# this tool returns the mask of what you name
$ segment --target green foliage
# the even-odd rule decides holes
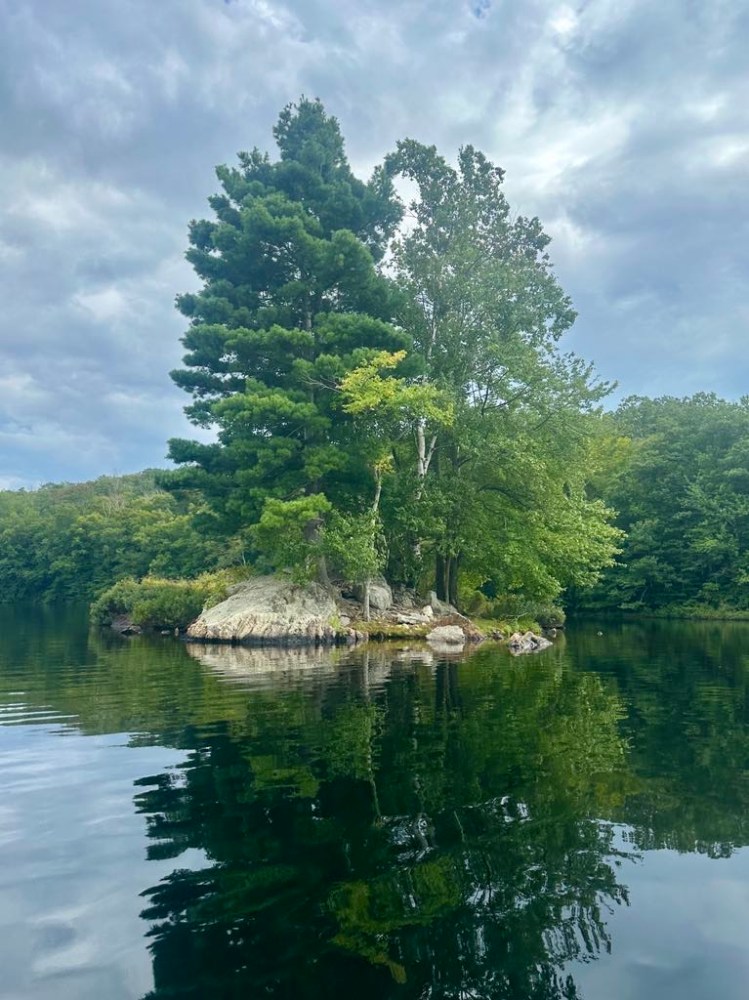
[[[543,605],[535,608],[533,614],[543,629],[549,628],[560,627],[564,625],[566,620],[566,614],[562,607],[554,605]]]
[[[565,624],[565,615],[563,609],[556,606],[530,601],[521,595],[507,594],[490,601],[489,608],[493,617],[509,619],[528,617],[532,617],[545,627],[551,627]]]
[[[627,535],[619,561],[595,590],[576,595],[579,604],[644,611],[673,608],[714,611],[720,608],[749,610],[749,399],[728,403],[708,393],[691,397],[648,399],[636,397],[625,400],[607,422],[605,439],[618,455],[597,477],[596,486],[601,496],[619,511],[618,522]]]
[[[130,578],[119,581],[102,593],[91,605],[90,619],[95,625],[109,625],[116,616],[125,615],[134,623],[143,627],[184,628],[197,618],[204,606],[216,603],[224,598],[232,576],[225,571],[211,574],[204,574],[194,580],[173,580],[154,577],[146,577],[140,581]]]
[[[331,504],[321,493],[283,502],[273,497],[266,499],[259,522],[250,531],[257,547],[269,566],[291,571],[296,580],[303,582],[311,580],[318,571],[319,562],[324,553],[322,529],[323,518],[331,509]]]
[[[224,531],[230,534],[261,522],[267,499],[293,503],[300,496],[322,494],[344,510],[369,475],[351,430],[351,419],[340,406],[339,380],[378,351],[396,352],[408,346],[408,337],[390,324],[392,289],[375,267],[401,214],[390,180],[378,169],[367,184],[354,177],[347,162],[338,122],[324,112],[321,103],[304,99],[282,111],[274,133],[281,158],[275,161],[257,151],[239,156],[239,168],[219,167],[217,174],[223,192],[209,199],[215,220],[191,223],[188,257],[203,285],[198,293],[179,296],[178,305],[191,324],[184,338],[186,367],[172,374],[175,382],[195,397],[187,415],[198,426],[215,428],[219,438],[213,445],[179,440],[170,442],[170,456],[183,467],[177,485],[200,487]]]
[[[136,579],[131,577],[120,580],[108,588],[93,601],[90,608],[90,621],[96,625],[108,625],[118,616],[130,613],[141,590],[141,586]]]
[[[475,591],[466,600],[466,610],[477,618],[489,619],[506,622],[532,621],[544,629],[564,626],[566,619],[565,611],[561,606],[530,600],[522,594],[507,594],[491,599],[480,591]]]
[[[400,293],[401,323],[410,332],[422,379],[449,401],[451,420],[442,421],[423,411],[414,448],[405,441],[395,443],[396,467],[403,471],[392,498],[383,497],[384,518],[392,523],[391,551],[405,561],[408,550],[433,561],[438,596],[460,602],[459,581],[468,574],[491,584],[497,592],[519,592],[531,599],[552,599],[571,584],[592,581],[613,558],[620,534],[611,526],[612,511],[586,494],[590,443],[595,423],[595,406],[611,387],[596,381],[592,367],[573,355],[559,353],[557,343],[575,319],[571,303],[556,281],[547,251],[549,241],[538,220],[514,216],[502,190],[503,172],[472,147],[461,149],[455,169],[434,149],[406,139],[387,160],[388,171],[415,182],[419,195],[409,204],[410,227],[394,242],[393,264]],[[410,569],[417,580],[423,574],[418,562]]]
[[[381,571],[386,560],[386,553],[380,524],[376,513],[369,510],[362,514],[344,515],[336,512],[325,526],[323,545],[332,569],[346,581],[354,583],[362,583],[372,578]]]
[[[375,420],[399,423],[426,420],[438,426],[449,426],[455,418],[451,398],[435,386],[423,383],[409,384],[406,379],[392,376],[383,376],[383,371],[395,369],[407,358],[406,350],[397,352],[380,351],[363,364],[350,372],[341,380],[340,388],[345,400],[343,407],[344,412],[356,415],[371,415]]]
[[[143,627],[185,627],[197,618],[203,608],[204,600],[203,588],[193,581],[183,582],[164,580],[147,580],[146,584],[141,586],[141,590],[132,607],[132,620]]]
[[[480,590],[476,590],[471,593],[464,596],[463,603],[464,610],[469,614],[481,618],[486,618],[491,616],[491,605],[489,599]]]
[[[215,218],[191,223],[188,257],[203,285],[198,292],[180,296],[177,305],[191,323],[184,337],[185,365],[172,378],[194,398],[186,413],[196,425],[217,431],[214,444],[172,440],[169,454],[182,467],[174,486],[201,490],[219,531],[249,539],[268,568],[290,568],[302,579],[324,569],[322,546],[345,575],[366,578],[386,554],[390,579],[436,589],[440,597],[460,601],[458,581],[468,573],[502,592],[523,593],[529,600],[554,600],[564,587],[589,585],[612,560],[620,537],[608,506],[586,493],[595,407],[610,387],[596,382],[591,366],[556,347],[576,315],[550,268],[547,238],[538,220],[513,216],[502,190],[503,172],[470,146],[460,151],[456,169],[433,149],[406,139],[366,183],[352,176],[338,124],[318,103],[304,99],[282,111],[275,131],[279,160],[255,151],[239,155],[239,168],[219,167],[221,193],[209,199]],[[398,175],[416,183],[418,195],[409,208],[409,226],[396,231],[404,211],[392,183]],[[378,266],[390,249],[387,267]]]
[[[0,593],[4,602],[37,598],[60,600],[90,599],[119,578],[152,574],[167,577],[192,577],[221,563],[224,553],[196,527],[195,515],[199,508],[194,497],[187,495],[178,500],[159,486],[156,472],[148,471],[136,475],[102,478],[90,483],[47,485],[35,491],[0,492]]]

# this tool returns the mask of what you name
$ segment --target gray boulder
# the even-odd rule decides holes
[[[451,604],[439,600],[435,591],[431,591],[429,594],[429,604],[436,615],[448,615],[457,613],[457,609]]]
[[[417,607],[416,595],[413,591],[403,586],[398,586],[393,589],[393,604],[399,608],[407,611]]]
[[[226,600],[202,613],[187,629],[187,639],[220,642],[239,642],[258,645],[307,645],[330,644],[336,641],[337,633],[331,622],[338,614],[336,605],[330,593],[321,585],[314,583],[301,586],[281,576],[259,576],[248,580],[237,586]]]
[[[395,621],[397,624],[412,625],[419,625],[430,624],[432,617],[416,611],[412,612],[400,612],[395,615]]]
[[[116,615],[112,620],[110,626],[112,630],[122,635],[129,636],[141,634],[142,630],[140,626],[133,623],[131,619],[126,615]]]
[[[454,625],[447,625],[438,627],[429,632],[426,638],[429,643],[438,646],[453,645],[464,645],[466,641],[466,637],[460,626]]]
[[[531,631],[527,631],[522,634],[518,632],[513,633],[507,641],[508,646],[511,652],[515,655],[540,651],[553,645],[549,640],[542,636],[536,635]]]
[[[370,602],[370,609],[375,612],[388,610],[392,607],[394,602],[392,589],[383,576],[376,576],[370,582],[369,596]],[[355,589],[356,596],[359,601],[363,603],[364,597],[364,586],[360,583]]]

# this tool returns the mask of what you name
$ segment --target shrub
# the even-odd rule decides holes
[[[480,591],[476,590],[466,599],[464,609],[467,614],[480,618],[487,618],[491,616],[491,608],[490,603],[486,596]]]
[[[90,607],[90,618],[93,624],[104,625],[111,624],[112,620],[119,615],[130,614],[139,592],[140,585],[135,578],[125,578],[117,582],[101,593],[93,602]]]
[[[184,627],[197,618],[205,603],[205,588],[192,581],[176,581],[154,580],[143,582],[140,593],[133,605],[131,614],[133,622],[144,627],[179,628]]]
[[[563,626],[566,620],[566,616],[564,611],[561,607],[553,605],[539,605],[533,610],[533,615],[543,629],[548,629]]]
[[[496,619],[503,620],[512,620],[532,615],[534,603],[521,595],[515,594],[504,594],[491,601],[489,606],[490,616]]]
[[[532,600],[516,594],[503,595],[488,603],[487,608],[488,612],[482,612],[482,617],[488,617],[505,621],[531,621],[537,623],[540,627],[545,629],[564,626],[566,618],[564,610],[559,606]]]
[[[204,575],[192,580],[173,580],[154,577],[146,577],[139,581],[129,578],[119,581],[101,594],[91,606],[90,613],[92,623],[102,625],[110,624],[117,615],[127,615],[134,623],[143,627],[184,628],[196,618],[204,607],[217,603],[226,596],[227,588],[237,574],[224,571]]]

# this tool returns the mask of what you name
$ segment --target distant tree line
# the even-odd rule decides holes
[[[159,487],[155,471],[119,477],[103,477],[88,483],[45,485],[34,491],[0,491],[0,598],[4,603],[39,598],[69,601],[90,599],[121,577],[152,575],[171,577],[194,576],[217,565],[219,549],[196,528],[196,505],[185,498],[179,500]]]
[[[591,485],[598,495],[617,510],[617,523],[625,534],[617,562],[593,589],[571,595],[580,606],[646,611],[664,610],[714,612],[749,609],[749,397],[733,403],[704,392],[685,398],[663,397],[655,399],[632,397],[624,401],[614,413],[602,417],[602,434],[599,444],[599,473]]]

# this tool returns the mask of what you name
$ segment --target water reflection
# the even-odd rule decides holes
[[[179,775],[159,775],[145,782],[137,807],[147,815],[154,858],[200,846],[212,863],[199,871],[178,870],[147,892],[156,988],[149,998],[258,995],[313,997],[354,992],[363,997],[575,997],[577,989],[562,969],[570,960],[593,957],[609,944],[602,912],[627,899],[617,868],[625,854],[615,846],[612,825],[600,822],[619,786],[625,747],[617,726],[624,713],[617,695],[593,675],[568,676],[562,671],[480,653],[464,664],[405,662],[385,651],[366,651],[342,672],[315,672],[313,693],[258,686],[248,689],[244,724],[204,735]],[[216,651],[192,651],[211,666],[258,682],[256,650]],[[272,658],[276,669],[288,668],[285,655]]]
[[[631,839],[641,849],[665,848],[704,853],[712,857],[727,857],[749,840],[749,625],[721,623],[615,623],[604,624],[604,637],[591,630],[573,631],[568,640],[569,660],[579,670],[595,669],[613,678],[629,711],[626,725],[631,747],[631,770],[636,777],[622,806],[611,815],[632,826]]]
[[[82,892],[103,877],[138,906],[151,952],[154,988],[116,994],[139,998],[334,997],[355,993],[366,998],[571,998],[609,995],[702,997],[706,980],[682,971],[706,966],[733,922],[706,927],[700,899],[712,898],[742,927],[741,878],[749,866],[747,810],[749,626],[645,623],[574,628],[546,654],[517,660],[488,647],[457,663],[415,646],[307,653],[181,644],[169,638],[128,640],[88,630],[82,617],[41,610],[38,618],[0,615],[0,751],[6,768],[0,822],[13,858],[13,890],[24,902],[7,968],[57,915],[46,901],[44,858],[64,857]],[[669,969],[635,960],[631,989],[601,975],[626,977],[628,956],[653,952],[654,929],[699,926],[703,936],[670,934]],[[101,949],[49,983],[56,998],[78,1000],[85,974],[105,965]],[[722,996],[743,997],[744,974],[737,949],[720,951]],[[126,951],[115,957],[106,982],[124,982],[137,960],[131,924]],[[638,901],[660,897],[658,922],[640,923]],[[16,817],[34,799],[28,822],[2,825],[3,811]],[[47,969],[56,945],[43,939],[37,967]],[[38,778],[18,784],[32,751]],[[125,823],[121,810],[130,807],[135,774],[137,814]],[[93,897],[86,903],[89,916],[106,909]],[[683,867],[680,858],[697,859],[708,868]],[[84,801],[90,824],[74,823]],[[143,863],[141,846],[145,826],[149,861]],[[44,838],[28,835],[44,819]],[[77,759],[86,769],[69,780]],[[675,994],[656,985],[679,983]]]

